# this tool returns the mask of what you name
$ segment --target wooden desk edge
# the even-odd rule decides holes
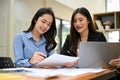
[[[106,70],[101,72],[95,73],[88,73],[78,76],[77,76],[70,80],[102,80],[109,79],[111,76],[111,78],[114,77],[115,77],[116,71],[117,70],[112,70],[108,69]]]

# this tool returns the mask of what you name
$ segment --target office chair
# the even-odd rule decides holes
[[[13,61],[12,63],[12,59],[9,57],[0,57],[0,69],[7,68],[14,68],[15,67]]]

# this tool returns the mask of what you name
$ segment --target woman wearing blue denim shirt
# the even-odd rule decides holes
[[[53,50],[56,46],[56,44],[55,37],[57,32],[56,27],[55,17],[53,12],[51,8],[42,8],[38,10],[34,16],[31,22],[31,23],[30,27],[27,30],[20,33],[15,36],[14,41],[14,51],[15,59],[15,63],[17,67],[28,67],[33,65],[34,64],[43,60],[47,57],[48,57],[56,52]]]

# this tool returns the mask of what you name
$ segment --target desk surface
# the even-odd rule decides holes
[[[116,76],[115,74],[116,70],[107,70],[97,73],[88,73],[77,76],[73,77],[69,76],[65,76],[61,75],[58,76],[45,79],[43,78],[37,78],[25,76],[25,79],[23,80],[105,80],[110,79]]]

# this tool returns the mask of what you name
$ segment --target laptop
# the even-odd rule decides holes
[[[81,42],[80,45],[80,49],[78,51],[78,55],[79,57],[77,67],[80,68],[105,68],[103,69],[108,68],[114,68],[114,66],[111,66],[109,63],[110,60],[116,58],[118,58],[120,55],[120,43],[116,42],[118,43],[113,42],[115,43],[103,42]]]

